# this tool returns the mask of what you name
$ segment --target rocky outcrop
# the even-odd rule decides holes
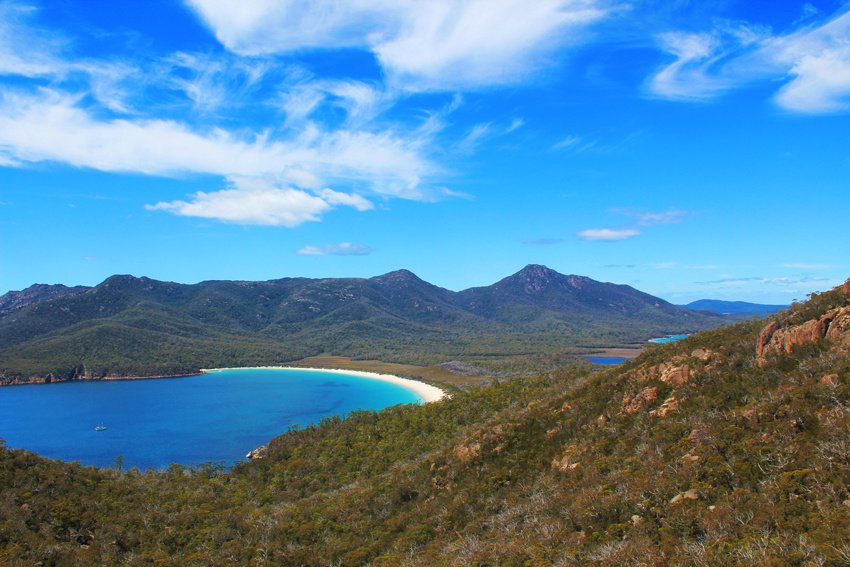
[[[634,396],[626,395],[621,406],[620,414],[633,414],[645,410],[658,399],[658,387],[649,387],[642,390]]]
[[[670,504],[678,504],[686,500],[696,500],[700,498],[699,493],[693,489],[688,490],[680,493],[675,496],[670,500]]]
[[[660,407],[650,412],[650,415],[654,417],[665,417],[670,413],[675,411],[679,408],[681,401],[676,398],[675,395],[672,395],[664,401]]]
[[[265,458],[268,454],[268,445],[262,445],[261,446],[249,452],[246,456],[247,459],[252,460],[257,460]]]
[[[770,357],[781,354],[790,354],[795,347],[813,343],[826,338],[839,345],[850,346],[850,307],[845,306],[830,310],[818,318],[809,320],[797,325],[783,327],[780,321],[774,321],[762,329],[757,340],[756,351],[759,366],[764,366]]]

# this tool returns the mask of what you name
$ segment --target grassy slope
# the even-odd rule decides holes
[[[806,346],[761,368],[755,364],[754,347],[760,324],[748,323],[700,334],[683,342],[654,348],[625,366],[592,375],[584,366],[456,394],[451,401],[420,407],[395,407],[376,414],[367,412],[284,435],[272,441],[269,457],[225,473],[212,467],[191,472],[175,467],[164,473],[120,473],[49,461],[19,450],[0,451],[0,563],[170,565],[267,564],[418,565],[561,564],[844,565],[850,558],[850,352],[825,342]],[[651,376],[650,368],[670,361],[695,369],[689,383],[675,386]],[[791,319],[801,322],[849,299],[832,291],[798,307]],[[658,399],[632,413],[622,412],[626,401],[647,388],[657,388]],[[680,402],[679,408],[660,418],[649,414],[671,395]],[[707,361],[690,355],[698,348],[713,352]],[[837,374],[836,383],[823,382],[822,377]]]

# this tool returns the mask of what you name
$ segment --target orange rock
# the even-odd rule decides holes
[[[632,397],[627,394],[623,401],[620,413],[633,414],[645,409],[654,402],[655,402],[658,396],[658,387],[648,387],[641,391],[633,397]]]
[[[461,445],[455,448],[452,453],[457,459],[464,463],[469,461],[478,456],[481,451],[481,445],[477,441],[468,445]]]
[[[817,319],[812,319],[801,324],[783,328],[775,321],[763,328],[759,335],[756,346],[756,350],[759,366],[765,366],[768,356],[785,353],[791,353],[794,347],[811,343],[827,338],[837,344],[846,346],[850,346],[850,307],[840,307],[829,311]]]
[[[823,376],[820,380],[821,385],[838,386],[840,382],[838,374],[831,374]]]
[[[692,373],[690,368],[687,364],[682,366],[666,368],[660,378],[660,380],[673,386],[680,386],[689,382]]]
[[[680,493],[674,497],[670,500],[670,504],[677,504],[685,500],[695,500],[700,498],[699,494],[695,489],[690,489],[686,491],[681,493]]]
[[[681,402],[675,398],[675,394],[666,399],[659,408],[650,412],[653,417],[666,417],[670,413],[677,410]]]
[[[561,472],[567,472],[575,470],[579,466],[579,462],[572,462],[570,455],[566,455],[560,459],[556,459],[552,461],[552,468]]]
[[[691,357],[696,358],[701,361],[705,362],[711,359],[714,353],[706,349],[698,348],[691,352]]]

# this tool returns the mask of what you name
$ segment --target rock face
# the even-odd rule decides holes
[[[644,410],[657,400],[658,396],[658,387],[648,387],[639,392],[633,397],[627,395],[623,401],[620,413],[623,414],[633,414]]]
[[[826,338],[839,345],[850,346],[850,307],[834,308],[816,319],[812,319],[800,324],[787,327],[782,327],[780,322],[775,321],[763,328],[758,337],[756,348],[757,359],[760,366],[764,366],[770,356],[781,354],[790,354],[794,347],[816,342]]]

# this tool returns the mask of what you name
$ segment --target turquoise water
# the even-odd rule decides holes
[[[650,339],[648,342],[656,344],[660,344],[674,342],[687,338],[690,335],[684,334],[679,335],[671,335],[666,337]]]
[[[100,466],[113,466],[117,455],[122,455],[124,467],[161,468],[173,463],[192,465],[208,462],[220,462],[228,466],[244,458],[246,453],[293,426],[304,426],[334,415],[345,415],[356,409],[379,409],[396,404],[422,402],[417,394],[396,384],[344,374],[282,369],[240,369],[213,372],[198,376],[149,380],[78,382],[6,387],[0,388],[0,437],[10,447],[27,449],[48,457]],[[101,424],[108,428],[96,433],[95,427]]]
[[[595,364],[606,365],[615,365],[620,364],[629,360],[629,358],[617,357],[588,356],[584,356],[584,358]]]

